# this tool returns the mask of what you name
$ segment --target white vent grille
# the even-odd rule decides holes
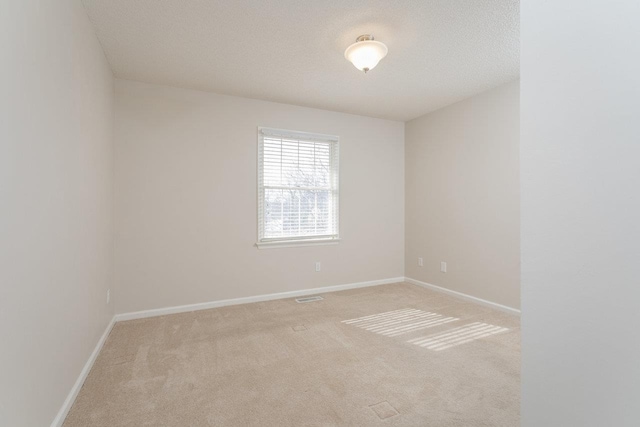
[[[324,298],[320,296],[309,296],[311,297],[296,298],[296,302],[299,303],[306,303],[318,301],[323,300]]]

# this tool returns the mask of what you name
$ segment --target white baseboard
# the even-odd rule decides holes
[[[404,277],[393,278],[339,285],[308,289],[293,291],[230,299],[170,307],[118,314],[115,317],[116,321],[121,321],[145,318],[185,312],[195,311],[227,306],[281,299],[325,293],[372,286],[404,282]]]
[[[76,381],[55,418],[51,424],[51,427],[61,427],[78,394],[106,340],[116,321],[115,315],[109,323],[99,340]]]
[[[482,305],[515,315],[520,315],[521,311],[517,309],[486,300],[466,294],[438,286],[425,282],[419,281],[405,276],[404,280],[405,282],[419,286],[456,297],[462,299]]]

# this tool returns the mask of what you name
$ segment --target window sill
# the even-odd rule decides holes
[[[255,244],[258,249],[269,249],[280,248],[295,247],[314,246],[331,245],[335,245],[339,243],[342,239],[337,238],[335,239],[320,239],[314,240],[310,239],[302,240],[285,240],[281,241],[259,242]]]

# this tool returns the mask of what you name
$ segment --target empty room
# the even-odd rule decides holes
[[[638,426],[640,339],[637,330],[640,218],[639,45],[637,2],[492,0],[307,1],[297,0],[6,0],[1,5],[2,96],[0,154],[0,425],[9,427],[214,426],[443,426],[556,427]]]

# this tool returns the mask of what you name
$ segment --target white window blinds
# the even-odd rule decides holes
[[[339,169],[338,144],[338,137],[266,128],[259,128],[258,173],[258,243],[318,240],[333,240],[338,238],[338,173]]]

